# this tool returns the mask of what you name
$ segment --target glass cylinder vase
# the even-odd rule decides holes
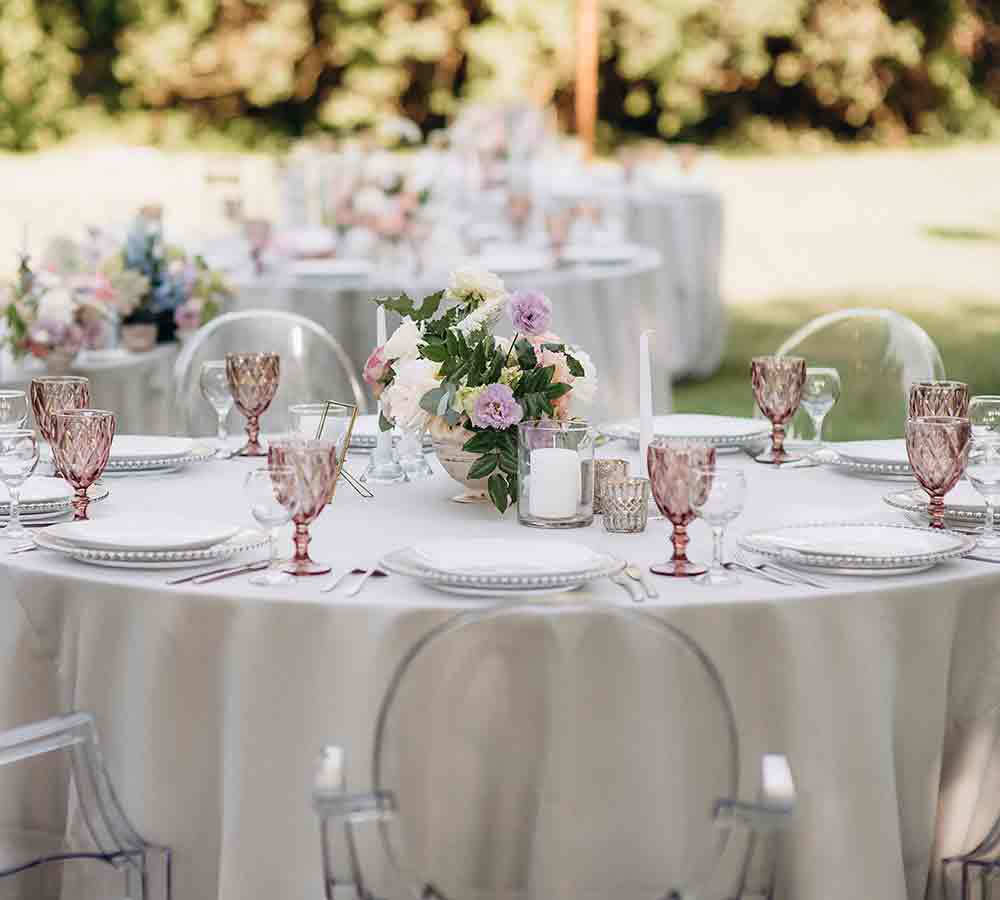
[[[593,494],[594,440],[589,423],[582,421],[565,422],[547,419],[524,421],[518,427],[518,517],[521,524],[544,528],[575,528],[590,525],[594,519]]]

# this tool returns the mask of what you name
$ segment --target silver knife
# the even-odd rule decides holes
[[[197,585],[204,585],[225,579],[266,569],[270,565],[270,561],[262,561],[250,564],[218,574],[206,576],[199,576],[190,583]]]
[[[201,571],[178,578],[167,581],[166,585],[176,585],[194,581],[200,578],[220,574],[234,570],[241,569],[250,564],[245,562],[235,565],[230,565],[206,571]]]

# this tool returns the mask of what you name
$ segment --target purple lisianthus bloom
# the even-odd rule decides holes
[[[548,330],[551,320],[551,304],[548,298],[540,291],[529,289],[514,291],[509,301],[508,309],[514,328],[523,334],[532,335],[542,334]]]
[[[520,422],[523,416],[523,411],[521,407],[516,401],[510,388],[506,384],[494,383],[486,388],[476,400],[474,411],[473,422],[479,428],[504,430],[514,424]]]

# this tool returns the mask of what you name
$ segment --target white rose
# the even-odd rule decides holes
[[[506,292],[503,281],[495,274],[484,269],[471,265],[460,267],[452,272],[450,277],[446,295],[448,299],[459,302],[466,302],[472,299],[486,301],[502,298],[506,299]]]
[[[352,202],[354,210],[363,215],[377,216],[385,213],[390,205],[390,201],[383,191],[373,187],[367,187],[355,194]]]
[[[380,399],[387,414],[395,423],[404,428],[416,428],[424,426],[430,421],[432,415],[420,407],[420,402],[425,394],[439,386],[438,373],[439,365],[429,360],[421,359],[406,359],[398,364],[393,382],[385,389]]]
[[[423,341],[419,327],[407,316],[388,340],[384,346],[385,358],[389,360],[406,359],[415,359],[418,354],[418,350]]]
[[[366,181],[377,185],[384,190],[392,189],[401,179],[401,170],[399,161],[393,153],[383,152],[372,152],[364,162],[364,177]]]
[[[570,354],[580,363],[584,370],[584,375],[576,377],[573,382],[573,388],[569,396],[570,406],[569,410],[571,415],[576,416],[581,415],[583,411],[582,407],[587,407],[592,403],[596,396],[598,388],[598,375],[597,370],[590,356],[579,347],[570,345],[568,349]]]
[[[74,318],[76,305],[70,292],[62,288],[47,290],[41,297],[38,304],[38,313],[37,318],[40,320],[60,322],[64,324],[70,324]]]

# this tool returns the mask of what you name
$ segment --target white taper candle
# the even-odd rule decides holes
[[[381,347],[386,343],[387,337],[386,314],[383,305],[377,305],[377,333],[376,346]]]
[[[639,402],[640,424],[639,434],[640,472],[643,477],[648,477],[647,456],[648,447],[653,437],[653,399],[652,388],[651,339],[656,332],[652,330],[645,330],[640,333],[639,364]]]

